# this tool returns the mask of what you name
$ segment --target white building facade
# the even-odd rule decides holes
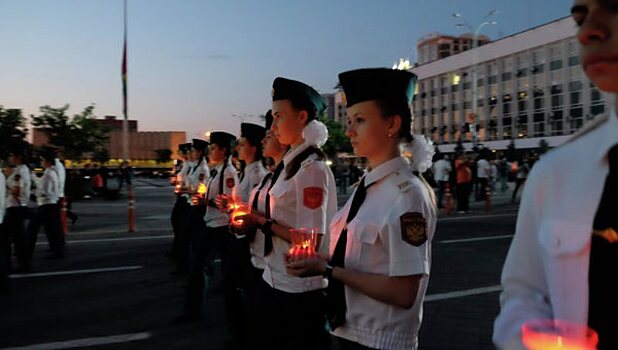
[[[600,114],[610,109],[606,96],[593,86],[582,71],[579,62],[576,28],[571,18],[567,17],[487,44],[483,46],[409,69],[419,77],[413,105],[415,118],[414,131],[429,136],[442,152],[452,152],[458,140],[462,140],[466,149],[472,148],[472,126],[477,123],[477,142],[486,147],[498,150],[506,149],[513,139],[517,148],[536,148],[543,139],[552,147],[562,144],[573,133]],[[473,111],[473,102],[475,92],[477,100],[476,119]],[[471,81],[476,69],[476,82]],[[475,82],[477,86],[476,92],[472,86]]]

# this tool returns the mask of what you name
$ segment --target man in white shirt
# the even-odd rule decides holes
[[[438,186],[438,208],[443,208],[443,198],[445,191],[447,185],[449,181],[449,175],[452,169],[448,156],[446,156],[441,153],[437,155],[438,160],[433,164],[434,178]]]
[[[45,169],[43,174],[37,185],[35,192],[38,207],[37,212],[36,222],[32,224],[31,235],[28,240],[29,247],[28,254],[29,265],[36,244],[39,228],[42,224],[44,228],[52,254],[49,258],[54,258],[58,259],[64,257],[64,236],[62,230],[60,219],[60,211],[58,205],[61,193],[59,175],[54,165],[55,161],[55,151],[48,149],[42,152],[41,157],[42,165]]]
[[[11,251],[10,241],[12,241],[15,247],[18,263],[15,272],[28,272],[30,268],[27,259],[27,250],[28,250],[26,233],[24,225],[27,213],[27,208],[30,196],[31,184],[30,171],[26,163],[27,149],[25,144],[16,146],[10,151],[9,163],[15,167],[11,174],[6,181],[6,199],[6,214],[4,222],[4,232],[1,238],[4,240],[5,258],[8,263],[9,272],[11,267],[10,263]]]
[[[477,195],[476,197],[480,200],[486,200],[486,191],[488,184],[488,180],[491,175],[491,166],[488,160],[487,161],[488,157],[485,150],[482,150],[480,156],[480,158],[477,162],[477,181],[478,179]]]

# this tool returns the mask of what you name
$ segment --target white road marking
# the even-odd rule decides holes
[[[463,239],[447,240],[439,241],[436,243],[447,244],[469,242],[479,241],[492,240],[511,238],[515,235],[501,235],[499,236],[491,236],[472,238]]]
[[[68,237],[75,236],[85,235],[106,234],[128,234],[127,229],[127,225],[123,225],[121,226],[117,226],[117,229],[111,230],[108,229],[104,230],[78,231],[76,232],[69,232]],[[150,232],[170,232],[173,230],[170,228],[147,228],[143,231]],[[136,224],[139,225],[139,222]]]
[[[74,240],[67,240],[66,242],[69,244],[98,243],[109,242],[123,241],[146,240],[152,240],[168,238],[172,238],[174,235],[162,235],[160,236],[151,236],[137,237],[115,238],[94,239]],[[37,242],[36,245],[47,245],[47,242]]]
[[[467,290],[458,291],[428,295],[425,297],[424,302],[428,302],[444,300],[476,295],[489,293],[501,291],[502,289],[501,285],[496,285],[494,286],[484,287],[471,289]]]
[[[153,335],[149,332],[126,334],[110,336],[87,338],[64,341],[46,343],[34,344],[25,346],[2,348],[0,350],[40,350],[63,349],[67,349],[81,347],[97,346],[102,345],[123,343],[147,339]]]
[[[466,216],[462,216],[452,217],[440,218],[437,220],[438,222],[449,221],[467,220],[478,219],[490,218],[501,217],[516,217],[518,213],[513,213],[509,214],[497,214],[493,215],[489,214],[488,215]]]
[[[125,266],[121,267],[101,268],[92,269],[72,270],[65,271],[45,272],[38,273],[16,274],[10,275],[10,278],[16,279],[21,278],[45,277],[50,276],[63,276],[68,275],[87,274],[105,272],[109,272],[126,271],[142,269],[144,267],[140,265],[141,266]]]

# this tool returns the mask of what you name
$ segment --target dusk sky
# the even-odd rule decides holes
[[[128,50],[129,118],[138,120],[140,131],[186,131],[189,139],[210,130],[222,130],[238,133],[240,120],[259,122],[257,116],[269,109],[273,78],[282,76],[304,81],[324,93],[333,91],[339,71],[366,67],[390,67],[399,57],[408,57],[415,62],[417,40],[429,33],[464,34],[463,30],[454,27],[459,21],[450,14],[459,11],[473,26],[479,23],[485,14],[495,9],[500,12],[493,17],[499,25],[484,27],[482,33],[494,40],[568,15],[572,2],[565,0],[316,0],[308,1],[286,0],[128,0]],[[69,103],[71,116],[94,102],[96,116],[115,115],[122,118],[121,60],[123,33],[123,0],[0,0],[0,105],[6,108],[21,108],[26,116],[38,113],[38,107],[44,105],[58,107]]]

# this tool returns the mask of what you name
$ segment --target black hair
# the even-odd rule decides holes
[[[325,153],[319,148],[315,146],[311,146],[306,149],[298,154],[286,167],[286,174],[287,174],[285,179],[288,180],[294,176],[298,171],[303,161],[307,159],[310,155],[315,154],[318,156],[318,160],[321,161],[325,159]]]
[[[287,100],[289,100],[292,106],[295,110],[302,111],[302,110],[306,111],[308,116],[307,119],[307,123],[317,118],[317,110],[315,104],[309,100],[305,98],[291,98]]]
[[[412,116],[411,111],[409,105],[406,100],[396,100],[379,99],[375,101],[382,112],[382,117],[389,117],[399,115],[401,119],[401,125],[399,133],[399,138],[404,140],[410,143],[413,139],[411,132],[411,128]]]

